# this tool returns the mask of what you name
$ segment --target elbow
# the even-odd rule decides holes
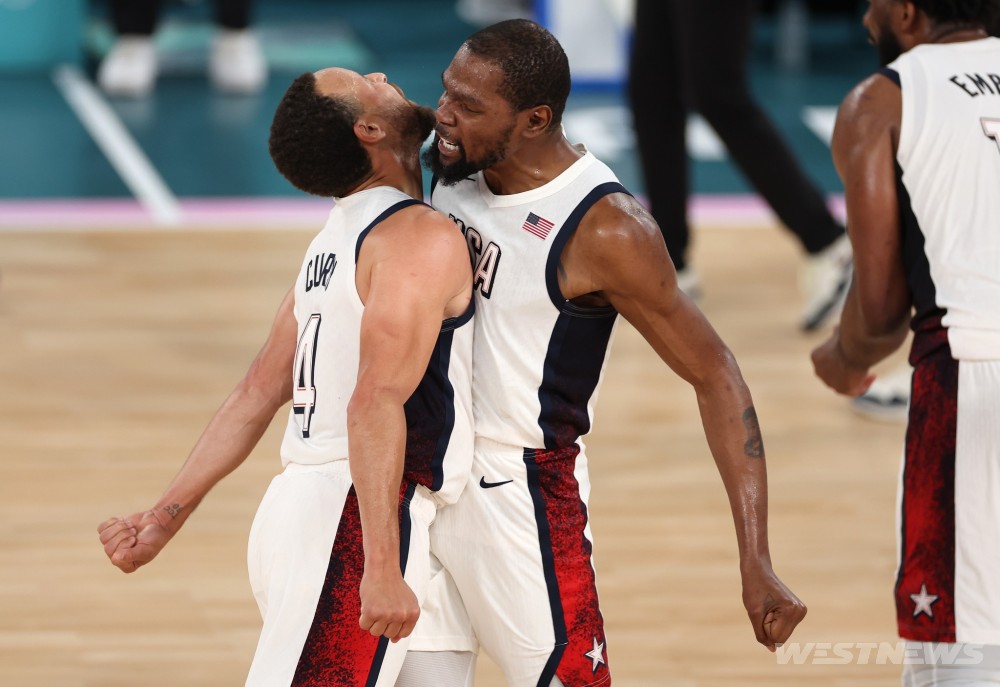
[[[358,383],[347,406],[347,421],[348,427],[354,426],[360,422],[364,422],[366,418],[378,417],[387,410],[394,407],[402,409],[405,398],[401,398],[395,389],[382,386],[368,386]]]
[[[269,374],[256,363],[250,369],[238,385],[236,389],[236,394],[251,401],[261,409],[262,414],[272,417],[282,406],[291,399],[291,380],[290,375],[283,375]]]
[[[703,370],[701,374],[696,375],[692,382],[696,392],[700,396],[724,390],[731,393],[739,389],[745,389],[746,385],[735,357],[727,347],[723,347],[713,356],[712,363]]]
[[[872,338],[881,338],[895,335],[904,330],[908,324],[909,318],[909,307],[897,308],[885,308],[885,301],[874,307],[862,307],[862,317],[867,335]]]

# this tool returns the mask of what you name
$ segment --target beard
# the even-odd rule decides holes
[[[411,141],[417,141],[418,145],[426,141],[433,131],[436,124],[434,109],[420,105],[411,101],[412,111],[404,120],[401,126],[401,135],[404,140]]]
[[[884,67],[897,59],[903,52],[903,48],[898,40],[887,27],[882,27],[881,34],[877,40],[870,36],[870,41],[875,45],[877,52],[880,66]]]
[[[464,145],[459,144],[459,160],[446,166],[441,160],[441,156],[438,144],[440,137],[435,135],[431,145],[422,153],[422,161],[440,183],[446,186],[451,186],[481,171],[491,167],[501,162],[506,158],[508,145],[514,128],[513,125],[501,135],[500,139],[485,156],[477,160],[471,160],[466,157]]]

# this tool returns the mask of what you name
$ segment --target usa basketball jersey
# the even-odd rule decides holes
[[[477,314],[475,318],[473,400],[476,435],[509,445],[552,449],[570,446],[590,430],[595,403],[617,317],[614,308],[581,308],[563,298],[559,288],[558,269],[561,253],[587,210],[608,193],[626,192],[608,167],[587,153],[551,182],[527,192],[498,196],[490,191],[481,172],[452,186],[436,185],[431,200],[434,207],[449,215],[465,234],[474,268],[473,280]]]
[[[947,341],[956,360],[1000,360],[1000,191],[995,184],[1000,177],[1000,39],[988,38],[969,42],[919,45],[905,53],[889,66],[886,74],[899,83],[902,95],[902,121],[897,155],[905,266],[916,309],[914,321],[914,358],[925,357]]]
[[[882,71],[901,88],[902,110],[897,156],[897,180],[904,264],[915,308],[911,358],[914,368],[899,503],[899,566],[895,589],[899,634],[909,640],[1000,645],[1000,501],[1000,426],[995,420],[1000,401],[1000,39],[990,38],[968,42],[917,45]]]
[[[356,288],[356,265],[364,239],[379,223],[401,209],[420,203],[396,189],[381,186],[338,199],[323,230],[312,240],[295,285],[295,314],[298,324],[298,342],[293,365],[293,400],[281,449],[282,463],[315,464],[348,459],[347,407],[356,386],[360,355],[359,340],[364,306]],[[407,435],[404,477],[437,493],[443,503],[453,502],[465,484],[473,450],[471,386],[472,324],[475,302],[471,302],[465,315],[444,321],[426,371],[416,391],[405,404]]]

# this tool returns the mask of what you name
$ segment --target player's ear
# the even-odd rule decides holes
[[[917,9],[914,3],[909,0],[905,0],[898,4],[897,12],[897,16],[901,24],[903,30],[908,32],[912,30],[917,19]]]
[[[373,144],[378,142],[385,138],[386,133],[383,127],[378,123],[369,119],[360,119],[354,123],[354,132],[358,139],[363,143]]]
[[[551,108],[546,105],[540,105],[521,112],[519,116],[523,119],[525,126],[524,132],[527,136],[532,137],[537,136],[548,131],[552,124],[553,118],[553,114]]]

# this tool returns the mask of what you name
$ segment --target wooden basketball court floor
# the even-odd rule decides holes
[[[101,520],[151,506],[181,463],[206,421],[251,361],[311,237],[311,231],[97,231],[0,233],[0,684],[6,687],[150,687],[242,685],[260,624],[246,575],[245,546],[252,517],[271,476],[281,470],[277,452],[282,422],[276,422],[249,461],[214,490],[159,560],[126,577],[107,563],[94,529]],[[615,684],[624,687],[897,685],[900,666],[848,657],[846,662],[824,646],[896,641],[891,591],[894,577],[894,500],[903,428],[862,419],[813,377],[807,353],[821,339],[796,332],[798,249],[775,227],[699,230],[693,255],[706,287],[702,307],[734,351],[752,391],[763,427],[770,477],[770,539],[776,571],[810,608],[793,641],[821,643],[810,661],[783,663],[756,643],[741,604],[735,540],[725,494],[705,444],[693,393],[665,367],[627,324],[620,327],[588,444],[594,488],[590,505],[598,576]],[[483,657],[478,674],[481,687],[504,684],[495,667]]]

